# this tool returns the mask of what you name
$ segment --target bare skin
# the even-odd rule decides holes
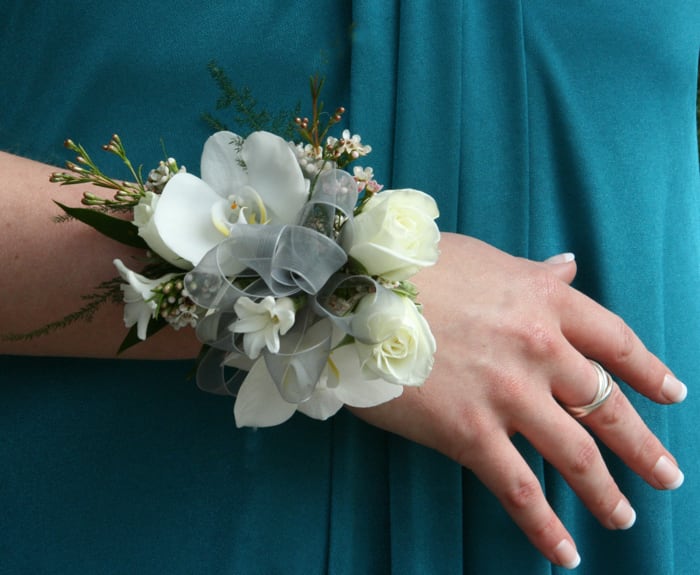
[[[579,422],[559,405],[585,405],[595,396],[597,375],[586,357],[594,358],[644,396],[663,404],[673,403],[685,397],[685,386],[670,376],[670,370],[646,348],[622,320],[568,285],[576,273],[575,262],[547,265],[511,257],[477,240],[463,236],[444,235],[440,264],[421,273],[418,279],[426,315],[437,340],[438,352],[433,372],[424,387],[407,389],[399,399],[370,409],[353,409],[358,416],[373,424],[440,451],[471,470],[490,488],[537,548],[553,562],[572,567],[577,561],[574,541],[547,502],[536,477],[509,440],[517,432],[522,433],[563,476],[602,524],[611,529],[629,528],[636,515],[610,475],[592,436],[596,435],[621,457],[624,462],[657,490],[678,487],[683,478],[673,457],[650,431],[616,384],[608,402]]]
[[[120,257],[126,264],[143,255],[137,250],[132,250],[107,238],[79,222],[53,223],[51,219],[62,212],[51,200],[56,200],[68,205],[79,206],[83,191],[92,190],[84,186],[60,186],[49,182],[49,175],[58,168],[0,152],[0,171],[3,175],[3,209],[0,213],[0,256],[4,269],[0,315],[3,319],[1,333],[25,333],[77,310],[84,304],[81,295],[89,294],[96,285],[119,275],[111,260]],[[106,305],[98,313],[93,322],[80,324],[28,342],[14,343],[0,340],[0,354],[18,354],[105,357],[113,357],[126,333],[122,318],[122,311],[118,306]],[[190,330],[164,330],[152,339],[129,350],[124,357],[135,358],[170,359],[195,357],[199,347]]]
[[[602,524],[611,529],[630,528],[635,514],[608,471],[592,436],[597,436],[655,489],[677,488],[683,480],[674,458],[650,431],[616,384],[611,397],[600,409],[578,421],[560,406],[587,404],[595,394],[597,375],[587,358],[595,359],[641,394],[663,405],[683,400],[686,389],[619,318],[568,285],[576,274],[575,262],[538,263],[510,256],[473,238],[444,233],[439,264],[416,275],[424,309],[439,345],[433,374],[422,388],[410,388],[398,399],[370,409],[353,409],[354,413],[370,423],[437,450],[470,469],[490,488],[537,548],[552,562],[573,568],[578,560],[574,541],[545,498],[536,477],[509,440],[514,433],[522,433],[563,476]],[[117,256],[125,261],[138,255],[79,224],[52,225],[49,219],[59,211],[48,199],[53,198],[77,206],[82,190],[51,185],[47,178],[54,168],[0,152],[0,170],[7,185],[3,192],[5,208],[0,216],[0,254],[5,272],[0,309],[4,332],[24,332],[75,310],[90,287],[116,275],[111,260]],[[28,343],[0,342],[0,353],[112,357],[124,335],[120,307],[107,305],[95,320]],[[198,346],[190,330],[164,332],[129,352],[126,357],[179,358],[195,356]]]

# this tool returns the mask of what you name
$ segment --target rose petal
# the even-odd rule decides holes
[[[407,204],[411,205],[427,216],[436,219],[439,215],[439,210],[433,197],[426,193],[415,189],[408,188],[404,189],[399,189],[385,190],[380,193],[372,196],[363,209],[367,210],[387,201],[398,201],[405,205]]]
[[[280,395],[268,371],[264,359],[259,359],[252,367],[240,388],[234,406],[234,414],[237,427],[266,427],[278,425],[289,419],[294,413],[297,405],[285,401]]]

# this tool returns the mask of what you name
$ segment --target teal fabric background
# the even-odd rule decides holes
[[[700,367],[700,211],[694,103],[700,36],[700,6],[694,1],[629,3],[622,0],[407,2],[307,0],[300,2],[211,2],[199,9],[186,2],[131,2],[128,9],[108,2],[0,2],[0,67],[3,71],[0,148],[60,166],[67,157],[60,144],[68,136],[94,150],[118,131],[132,156],[149,165],[161,159],[161,137],[170,153],[195,173],[207,128],[199,115],[213,110],[218,94],[205,66],[214,57],[239,85],[252,87],[262,106],[273,110],[305,100],[308,75],[320,69],[328,78],[325,101],[348,106],[350,126],[375,148],[370,160],[379,179],[389,185],[418,187],[434,195],[440,204],[442,229],[472,234],[515,254],[540,259],[561,251],[575,251],[579,267],[578,287],[621,315],[690,387],[690,396],[682,407],[659,407],[629,393],[641,413],[678,457],[687,479],[678,493],[656,493],[609,455],[609,465],[639,514],[630,532],[610,533],[598,525],[559,478],[522,440],[515,439],[543,481],[548,496],[577,539],[583,560],[580,574],[692,574],[700,572],[698,553],[700,485],[698,372]],[[326,424],[298,417],[271,430],[235,430],[229,399],[205,395],[186,379],[187,362],[139,362],[3,357],[0,361],[0,573],[396,573],[541,574],[559,572],[533,550],[487,491],[465,469],[428,450],[372,429],[344,413]]]

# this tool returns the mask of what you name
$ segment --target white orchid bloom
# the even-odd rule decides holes
[[[185,260],[177,254],[168,248],[161,238],[155,226],[153,217],[159,201],[161,197],[160,194],[149,191],[139,200],[133,211],[133,223],[138,227],[138,235],[144,239],[151,250],[157,254],[163,259],[181,269],[190,269],[191,265],[189,261]]]
[[[221,131],[211,136],[205,144],[201,161],[202,179],[186,173],[178,173],[168,182],[154,210],[153,223],[162,242],[173,252],[196,266],[203,256],[229,234],[232,226],[245,223],[295,223],[299,213],[307,199],[307,184],[293,152],[282,138],[268,132],[255,132],[244,140],[232,132]]]
[[[238,318],[230,327],[232,332],[244,334],[243,342],[245,354],[251,359],[256,359],[265,347],[272,353],[280,352],[280,335],[285,335],[294,324],[295,316],[295,305],[292,299],[285,297],[278,299],[267,295],[262,301],[256,302],[247,297],[240,297],[233,306]]]
[[[314,419],[325,420],[334,415],[344,405],[359,407],[370,407],[384,403],[401,395],[404,387],[380,379],[367,380],[363,377],[359,358],[355,345],[351,344],[334,349],[311,397],[299,404],[287,402],[283,399],[268,370],[263,357],[257,360],[246,377],[237,395],[234,407],[234,414],[237,427],[266,427],[278,425],[291,418],[295,411],[299,411]]]
[[[127,329],[137,324],[137,334],[140,340],[146,340],[148,324],[157,309],[156,303],[152,301],[154,288],[172,279],[176,274],[169,274],[153,280],[136,273],[126,267],[121,260],[115,258],[113,262],[123,280],[127,283],[120,286],[123,292],[125,305],[124,312],[124,322]]]

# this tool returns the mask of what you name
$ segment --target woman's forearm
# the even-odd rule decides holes
[[[0,301],[0,354],[67,355],[98,357],[113,357],[127,332],[122,320],[123,306],[107,302],[101,306],[91,322],[79,321],[70,326],[28,341],[8,341],[5,335],[27,333],[80,309],[87,303],[81,296],[91,294],[100,283],[119,276],[111,261],[118,257],[126,262],[143,254],[105,237],[86,226],[77,222],[55,223],[52,219],[62,213],[52,200],[77,207],[87,186],[59,186],[49,182],[49,176],[57,168],[5,153],[0,151],[0,172],[4,184],[1,191],[3,208],[0,214],[0,261],[2,265],[2,297]],[[155,358],[176,358],[191,357],[197,353],[198,344],[191,330],[185,329],[178,332],[168,329],[125,352],[124,357]]]

